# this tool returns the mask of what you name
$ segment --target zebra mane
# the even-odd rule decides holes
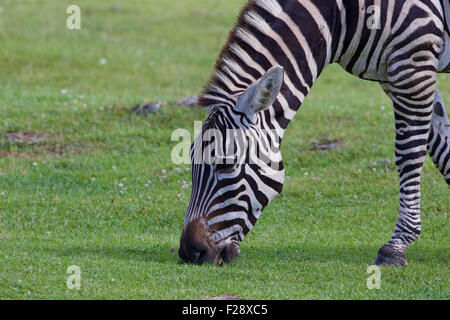
[[[200,106],[209,107],[219,105],[226,105],[233,107],[237,95],[245,91],[252,83],[249,79],[242,78],[239,73],[240,66],[233,57],[239,56],[235,53],[239,50],[239,46],[236,45],[241,38],[239,35],[247,31],[247,21],[252,12],[257,12],[263,9],[259,6],[263,3],[269,6],[274,4],[279,6],[277,0],[249,0],[239,14],[236,24],[229,34],[228,39],[223,47],[215,64],[215,70],[205,85],[199,99]],[[237,90],[230,90],[230,87],[234,87],[232,78],[238,79],[241,84]],[[246,87],[242,87],[242,83],[246,83]]]

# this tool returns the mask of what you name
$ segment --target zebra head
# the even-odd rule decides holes
[[[234,96],[231,104],[224,103],[212,106],[210,113],[202,128],[201,132],[195,139],[190,151],[191,163],[192,189],[190,202],[186,215],[178,253],[183,260],[198,264],[206,262],[221,264],[229,262],[239,254],[239,244],[255,224],[265,206],[281,192],[284,177],[284,173],[281,156],[279,136],[270,124],[271,109],[265,115],[262,111],[268,109],[275,102],[283,81],[283,68],[275,65],[266,74],[242,92]]]

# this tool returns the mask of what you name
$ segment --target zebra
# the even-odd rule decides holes
[[[218,58],[211,79],[206,83],[200,98],[200,105],[209,108],[209,115],[191,147],[191,166],[192,190],[180,240],[179,257],[190,263],[228,263],[239,255],[241,242],[255,224],[263,209],[283,190],[284,174],[280,145],[286,128],[300,107],[311,87],[326,66],[336,62],[346,71],[363,79],[378,82],[393,102],[396,134],[395,145],[395,162],[399,176],[399,214],[392,237],[379,250],[373,265],[407,266],[406,249],[421,233],[420,207],[420,181],[423,162],[428,153],[450,187],[450,125],[443,101],[436,86],[437,73],[450,73],[450,0],[250,0],[243,8]],[[222,132],[226,130],[239,130],[251,133],[258,149],[271,150],[257,155],[278,165],[269,170],[256,161],[249,163],[248,159],[254,156],[254,149],[244,148],[244,161],[204,161],[198,156],[214,139],[204,139],[205,133],[212,129]],[[234,136],[224,135],[222,144],[227,145]],[[261,145],[270,144],[270,149]]]

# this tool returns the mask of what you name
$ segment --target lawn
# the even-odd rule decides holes
[[[267,207],[255,227],[241,245],[241,256],[229,265],[221,267],[188,265],[181,262],[176,253],[190,194],[189,166],[171,163],[171,149],[178,143],[171,141],[171,133],[180,127],[193,131],[193,121],[206,119],[207,110],[174,106],[177,100],[199,92],[212,71],[212,66],[244,0],[127,1],[87,0],[1,0],[0,8],[0,299],[204,299],[227,294],[247,299],[450,299],[449,269],[450,265],[449,237],[450,190],[428,156],[425,163],[422,188],[422,236],[407,251],[409,265],[404,269],[386,267],[381,269],[381,289],[369,290],[366,285],[367,270],[378,250],[391,236],[398,212],[398,176],[393,163],[394,123],[391,103],[376,83],[366,82],[347,74],[337,66],[330,66],[320,78],[287,131],[282,148],[286,174],[284,192]],[[165,102],[159,113],[143,116],[129,112],[136,104],[158,100]],[[81,9],[81,30],[66,29],[66,8],[75,2]],[[81,271],[81,290],[71,290],[66,287],[67,267],[78,265]],[[450,75],[440,75],[438,86],[450,112]],[[317,152],[314,144],[338,140],[339,148]]]

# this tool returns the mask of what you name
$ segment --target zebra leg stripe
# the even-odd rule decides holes
[[[405,251],[409,244],[416,240],[419,236],[421,231],[420,208],[420,181],[423,164],[427,151],[427,143],[434,99],[435,81],[419,83],[410,82],[420,89],[411,93],[411,86],[398,86],[387,84],[382,85],[394,103],[396,126],[395,160],[400,178],[400,189],[399,214],[393,236],[379,251],[374,264],[387,264],[401,266],[405,266],[407,262]]]
[[[428,139],[427,150],[434,163],[444,177],[444,178],[450,188],[450,123],[445,108],[444,103],[440,95],[438,90],[436,90],[434,105],[431,123],[430,134]]]

